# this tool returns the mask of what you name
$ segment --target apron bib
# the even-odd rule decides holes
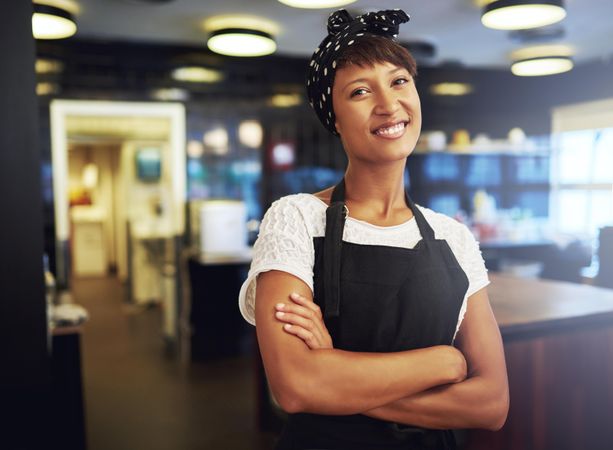
[[[341,241],[347,209],[344,203],[345,187],[343,179],[335,188],[327,211],[325,236],[314,238],[315,259],[314,270],[314,300],[321,308],[335,348],[349,351],[370,352],[397,352],[439,345],[451,345],[462,303],[468,287],[468,279],[445,240],[435,239],[434,232],[408,194],[405,194],[407,204],[412,211],[422,238],[413,249],[374,245],[363,245]],[[455,441],[451,430],[432,430],[388,422],[361,415],[337,416],[300,413],[289,415],[287,423],[276,449],[280,450],[401,449],[455,449]]]

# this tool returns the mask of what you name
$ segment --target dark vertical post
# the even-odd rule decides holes
[[[49,381],[49,372],[45,296],[43,276],[43,231],[38,132],[38,109],[35,88],[35,45],[31,28],[32,2],[20,0],[5,0],[0,17],[0,368],[0,414],[2,418],[0,438],[0,448],[42,448],[46,432],[44,424]]]

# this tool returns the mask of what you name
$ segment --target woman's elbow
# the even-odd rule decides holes
[[[302,412],[304,408],[303,409],[302,403],[299,398],[293,395],[282,394],[277,397],[277,404],[284,412],[288,414],[292,414]]]
[[[304,412],[306,412],[308,400],[306,392],[304,388],[304,384],[299,382],[281,382],[274,385],[270,384],[271,392],[274,400],[280,409],[289,414]]]
[[[498,431],[503,427],[506,421],[509,409],[509,397],[508,390],[505,389],[505,391],[498,394],[492,399],[490,408],[488,408],[489,412],[486,422],[483,427],[484,428],[490,431]]]

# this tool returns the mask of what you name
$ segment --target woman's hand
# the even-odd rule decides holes
[[[288,304],[278,303],[275,307],[276,311],[275,316],[279,321],[284,322],[283,329],[288,333],[296,336],[303,340],[310,349],[329,349],[333,348],[331,337],[324,323],[322,314],[318,305],[294,292],[289,296],[293,303]]]

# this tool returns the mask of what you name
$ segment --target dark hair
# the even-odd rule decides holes
[[[417,66],[415,60],[409,51],[396,42],[389,38],[375,35],[369,35],[369,36],[356,40],[354,44],[346,48],[337,60],[337,70],[350,65],[367,66],[372,66],[377,63],[390,63],[399,67],[406,68],[410,75],[415,79],[417,75]]]

